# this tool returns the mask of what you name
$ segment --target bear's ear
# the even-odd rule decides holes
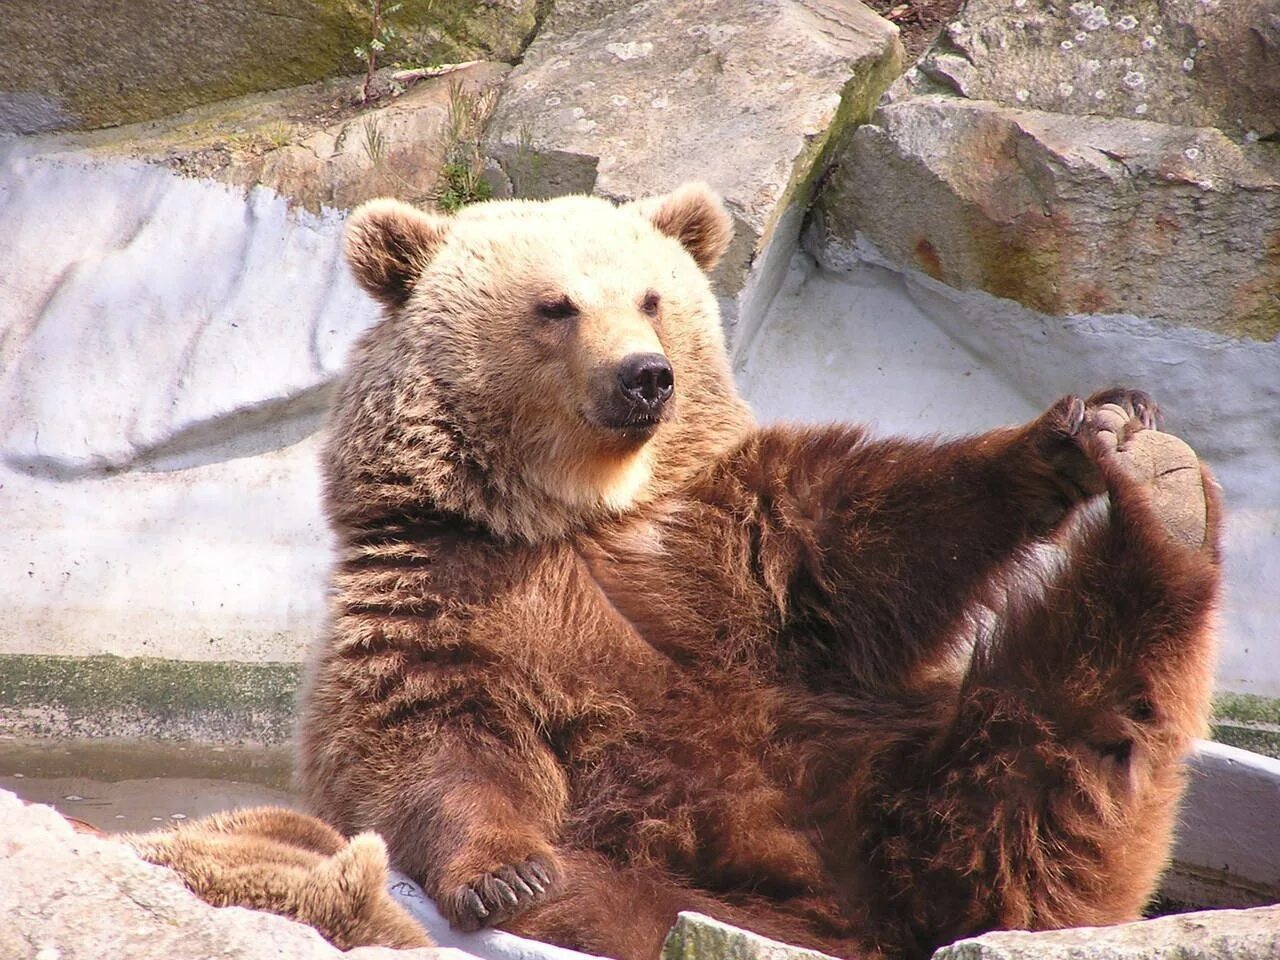
[[[709,273],[716,265],[727,249],[733,237],[733,223],[719,196],[703,183],[688,183],[665,195],[640,201],[637,205],[641,213],[647,217],[656,229],[680,242],[692,256],[702,270]]]
[[[445,218],[425,213],[405,203],[389,198],[371,200],[357,208],[348,218],[345,233],[345,254],[356,279],[367,292],[388,307],[399,307],[407,300],[417,280],[448,234],[450,222]]]

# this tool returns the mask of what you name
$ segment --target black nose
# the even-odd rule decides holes
[[[664,355],[653,353],[629,355],[620,363],[618,370],[618,375],[621,391],[628,400],[634,402],[638,401],[655,410],[672,397],[674,382],[673,370]]]

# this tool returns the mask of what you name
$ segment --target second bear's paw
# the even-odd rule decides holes
[[[549,858],[531,857],[516,864],[506,865],[478,876],[441,895],[438,905],[441,911],[455,928],[469,932],[493,926],[520,914],[547,899],[557,885],[559,870]]]

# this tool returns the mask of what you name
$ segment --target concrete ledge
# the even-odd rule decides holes
[[[80,657],[13,654],[0,654],[0,732],[23,737],[87,738],[135,738],[216,743],[284,744],[290,739],[295,715],[295,699],[302,675],[302,665],[292,662],[193,661],[109,656]],[[1280,699],[1221,692],[1215,699],[1213,740],[1274,758],[1280,757]]]
[[[1189,760],[1189,785],[1180,810],[1172,862],[1162,881],[1162,894],[1173,901],[1205,907],[1249,907],[1277,903],[1280,894],[1280,761],[1228,745],[1201,740],[1194,755]]]
[[[223,743],[281,744],[291,736],[295,712],[294,702],[301,675],[301,665],[289,663],[204,662],[106,656],[77,658],[36,655],[0,655],[0,732],[27,737],[87,738],[114,737]]]

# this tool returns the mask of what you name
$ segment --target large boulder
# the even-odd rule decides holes
[[[1280,954],[1280,906],[1253,909],[1200,912],[1102,928],[1080,928],[1033,933],[1023,932],[998,932],[956,943],[935,952],[933,960],[1165,960],[1271,960]]]
[[[1280,0],[1131,0],[1109,4],[1075,0],[970,0],[920,64],[920,72],[940,86],[974,100],[993,100],[1066,115],[1130,117],[1183,126],[1216,127],[1234,137],[1265,138],[1280,134]]]
[[[871,242],[889,261],[916,269],[955,287],[980,289],[1048,314],[1133,314],[1228,335],[1269,342],[1280,333],[1280,152],[1273,143],[1237,143],[1215,128],[1175,126],[1139,120],[1070,115],[928,93],[884,103],[872,122],[852,132],[838,151],[836,171],[821,202],[834,242]]]
[[[168,115],[185,108],[254,92],[305,84],[361,69],[353,50],[372,38],[368,4],[362,0],[240,0],[212,3],[191,0],[67,0],[54,4],[38,0],[17,0],[5,4],[0,20],[5,55],[0,61],[0,134],[105,127]],[[513,61],[536,26],[537,0],[406,0],[389,19],[398,32],[383,57],[414,62],[481,58]],[[348,97],[359,88],[349,84]]]
[[[719,272],[718,287],[733,318],[736,296],[763,305],[772,296],[793,245],[829,140],[843,129],[860,121],[900,69],[901,48],[894,28],[859,3],[846,0],[694,0],[626,2],[619,0],[572,0],[558,4],[508,79],[490,125],[487,148],[500,168],[501,187],[521,197],[583,191],[623,200],[667,190],[692,177],[704,179],[723,194],[736,220],[739,236]]]

